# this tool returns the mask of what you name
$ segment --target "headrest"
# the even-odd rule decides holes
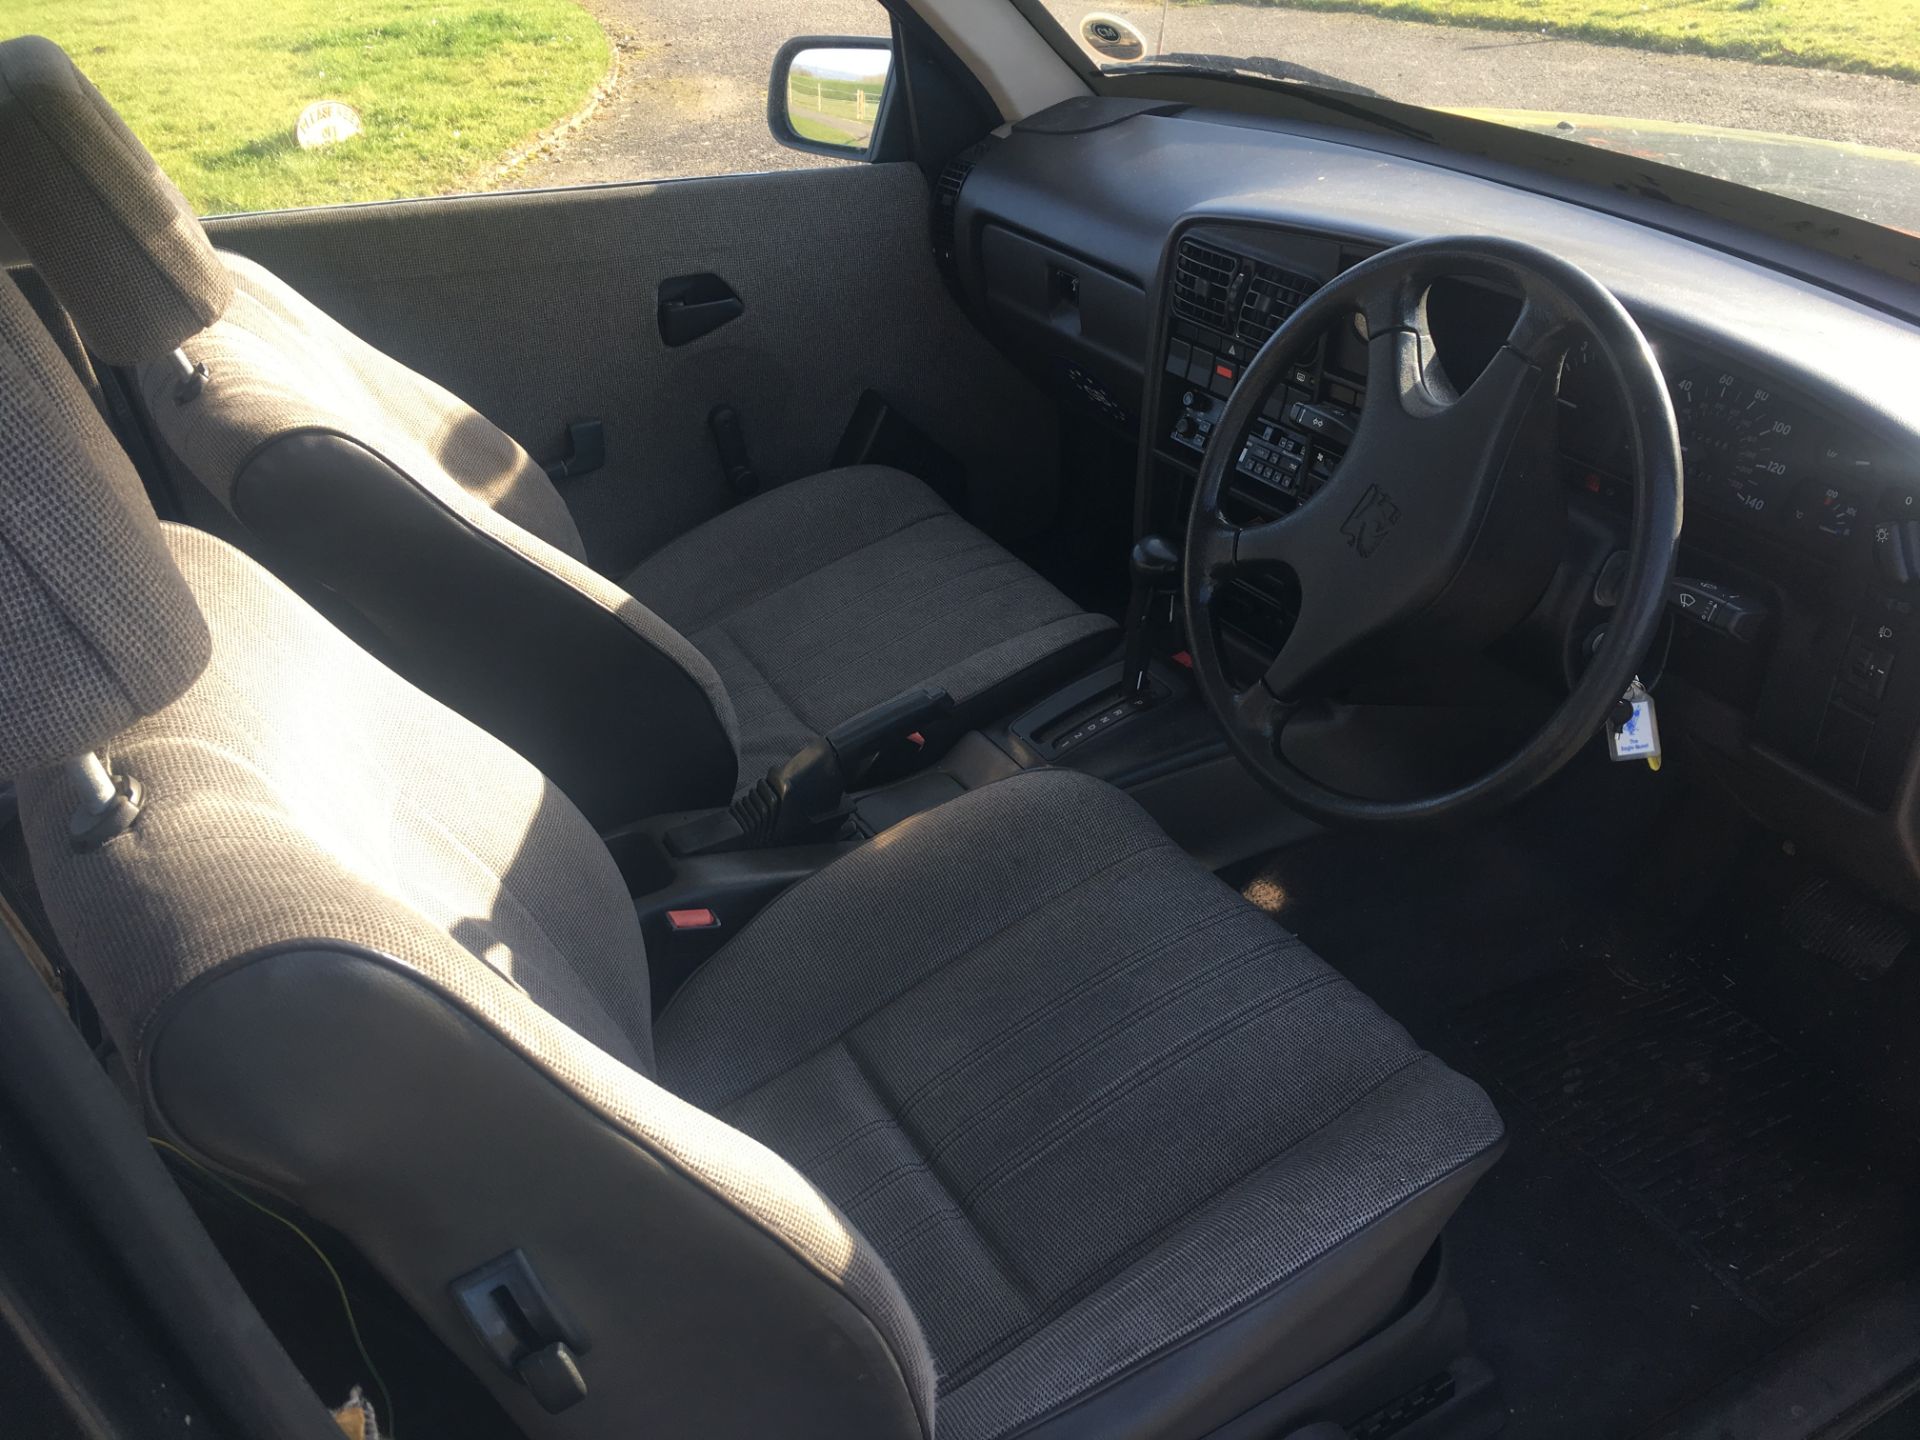
[[[87,346],[108,365],[131,365],[163,357],[224,314],[232,296],[232,281],[188,204],[115,111],[56,44],[31,35],[0,43],[0,212],[44,280],[70,314]]]
[[[17,776],[101,746],[138,718],[165,706],[189,686],[207,664],[211,643],[203,616],[172,559],[137,475],[20,290],[0,274],[0,665],[0,777]]]

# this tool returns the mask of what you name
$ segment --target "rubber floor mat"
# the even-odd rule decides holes
[[[1780,1324],[1808,1317],[1867,1282],[1905,1267],[1920,1251],[1920,1159],[1899,1120],[1792,1052],[1685,973],[1651,983],[1591,961],[1508,989],[1455,1013],[1453,1028],[1469,1050],[1464,1068],[1489,1087],[1498,1103],[1522,1106],[1537,1125],[1590,1162],[1607,1184],[1760,1315]]]

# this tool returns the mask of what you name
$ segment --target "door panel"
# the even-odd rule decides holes
[[[733,503],[706,420],[716,405],[738,410],[753,467],[766,485],[824,469],[862,391],[872,388],[964,463],[968,473],[965,508],[986,528],[1010,538],[1044,523],[1052,508],[1056,441],[1051,408],[964,317],[941,284],[929,251],[926,186],[918,169],[901,163],[243,215],[208,222],[217,244],[261,262],[372,343],[461,396],[544,461],[561,456],[568,422],[590,416],[606,424],[604,468],[561,483],[597,567],[617,575],[667,539]],[[656,309],[662,281],[706,273],[718,276],[745,304],[739,317],[676,348],[662,342]]]

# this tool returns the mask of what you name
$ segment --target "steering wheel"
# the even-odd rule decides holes
[[[1499,238],[1459,237],[1405,243],[1356,265],[1310,296],[1247,363],[1203,454],[1185,545],[1183,588],[1194,674],[1241,762],[1296,809],[1327,823],[1401,824],[1466,819],[1506,806],[1552,776],[1596,735],[1622,697],[1663,616],[1681,524],[1681,457],[1674,416],[1661,370],[1643,334],[1615,297],[1581,267],[1533,246]],[[1282,732],[1302,709],[1331,698],[1354,661],[1393,645],[1483,647],[1516,625],[1537,604],[1561,557],[1566,516],[1550,439],[1559,361],[1581,329],[1624,400],[1634,473],[1633,508],[1622,593],[1596,652],[1566,697],[1529,741],[1498,766],[1455,788],[1411,799],[1372,800],[1330,788],[1299,770],[1282,752]],[[1351,443],[1329,479],[1297,511],[1242,528],[1223,514],[1222,502],[1241,439],[1289,363],[1358,311],[1367,339],[1367,390]],[[1445,276],[1491,281],[1522,296],[1519,315],[1491,362],[1464,392],[1456,392],[1437,362],[1426,314],[1429,288]],[[1222,655],[1213,612],[1223,586],[1236,572],[1288,569],[1297,583],[1299,615],[1279,653],[1257,681],[1237,689]]]

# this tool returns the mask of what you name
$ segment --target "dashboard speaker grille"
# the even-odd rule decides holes
[[[1172,302],[1173,311],[1182,318],[1222,331],[1231,330],[1229,291],[1238,262],[1234,256],[1188,237],[1181,242],[1176,255]]]
[[[1312,278],[1265,263],[1255,263],[1238,318],[1237,334],[1257,345],[1263,344],[1318,286]]]

